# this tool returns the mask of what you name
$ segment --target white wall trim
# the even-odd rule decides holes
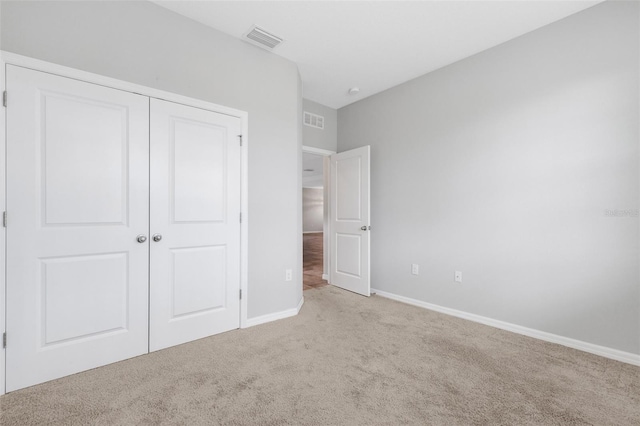
[[[482,316],[437,305],[379,290],[371,288],[371,292],[383,297],[430,310],[464,319],[519,334],[568,347],[622,362],[634,365],[640,366],[640,354],[635,354],[614,349],[570,338],[493,319]]]
[[[303,234],[312,234],[323,233],[323,231],[304,231]]]
[[[334,151],[302,145],[302,151],[304,152],[326,156],[329,156],[336,153],[335,151]]]
[[[286,318],[290,317],[295,316],[299,313],[304,303],[304,297],[302,297],[298,305],[294,308],[283,311],[273,313],[248,319],[246,327],[250,327]]]
[[[323,280],[327,280],[328,282],[329,278],[329,275],[327,274],[322,274],[322,278]]]
[[[5,318],[6,312],[6,284],[5,280],[6,274],[6,228],[0,226],[0,337],[6,330]],[[6,109],[0,105],[1,110],[0,117],[0,212],[5,211],[6,207],[6,188],[5,184],[6,174],[6,127],[5,123],[6,117]],[[5,394],[6,349],[0,347],[0,396]],[[6,90],[6,83],[5,74],[6,64],[0,56],[0,92]]]
[[[249,265],[249,222],[248,175],[249,128],[248,125],[248,114],[244,113],[242,117],[242,133],[241,166],[241,209],[242,221],[240,225],[241,229],[241,258],[240,285],[242,296],[240,303],[240,328],[246,327],[248,316],[248,303],[249,291],[248,287]]]

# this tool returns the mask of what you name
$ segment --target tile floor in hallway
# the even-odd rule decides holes
[[[327,281],[322,279],[323,267],[323,233],[307,233],[303,235],[303,290],[310,290],[328,285]]]

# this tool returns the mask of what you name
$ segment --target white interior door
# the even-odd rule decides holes
[[[238,118],[160,100],[151,99],[151,213],[150,324],[150,351],[156,350],[194,340],[239,327],[240,251],[240,204],[241,148],[239,142],[242,121]]]
[[[7,69],[7,89],[11,99],[7,112],[7,355],[6,384],[10,391],[148,352],[148,242],[137,243],[137,235],[148,234],[148,160],[149,156],[148,115],[148,98],[134,94],[9,65]]]
[[[367,296],[370,296],[370,146],[331,155],[330,228],[331,235],[330,284]]]

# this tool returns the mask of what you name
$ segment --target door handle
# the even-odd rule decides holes
[[[154,234],[152,237],[153,241],[158,242],[162,240],[162,235],[160,234]]]
[[[362,226],[360,229],[363,231],[365,231],[370,230],[370,226]]]
[[[145,235],[141,234],[139,235],[138,235],[136,239],[138,243],[143,243],[147,241],[147,237]]]

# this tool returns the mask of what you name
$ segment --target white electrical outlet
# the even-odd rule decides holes
[[[412,264],[411,267],[411,273],[414,275],[419,275],[419,265],[417,264]]]
[[[292,281],[292,271],[291,269],[287,269],[285,272],[285,280],[288,281]]]
[[[460,271],[455,271],[455,281],[461,283],[462,283],[462,272]]]

